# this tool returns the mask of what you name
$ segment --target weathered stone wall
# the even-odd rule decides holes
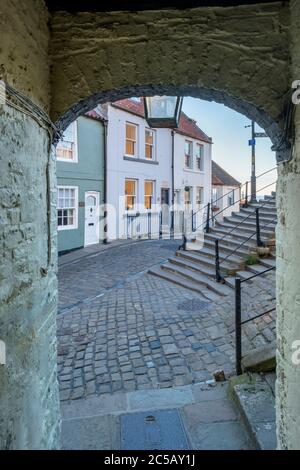
[[[300,340],[300,275],[299,271],[300,263],[300,216],[299,212],[300,190],[300,106],[297,106],[296,115],[296,141],[294,157],[291,163],[279,167],[279,175],[277,195],[278,214],[277,243],[277,282],[278,322],[277,326],[278,336],[278,350],[277,357],[278,367],[277,374],[278,378],[277,385],[277,421],[279,444],[280,449],[300,450],[300,365],[293,364],[291,355],[297,351],[293,347],[293,343]],[[292,80],[300,80],[300,0],[294,0],[290,2],[291,14],[291,34]]]
[[[119,12],[105,13],[80,13],[75,15],[65,12],[56,12],[51,20],[52,38],[52,116],[55,121],[73,107],[67,119],[72,119],[84,110],[84,103],[91,107],[99,100],[111,99],[158,91],[201,97],[223,102],[255,119],[267,129],[270,123],[255,111],[261,110],[276,121],[280,121],[284,96],[290,86],[288,33],[289,25],[289,11],[287,5],[279,2],[273,4],[249,5],[232,8],[201,8],[189,10],[146,11],[134,13]],[[254,106],[253,111],[247,104]]]
[[[0,106],[0,321],[0,339],[6,343],[6,365],[0,367],[0,449],[37,449],[54,448],[58,446],[59,422],[59,407],[56,374],[56,300],[57,295],[56,276],[54,181],[54,162],[50,164],[51,184],[47,184],[47,167],[49,152],[49,132],[32,118],[19,110],[7,105],[1,101]],[[36,103],[47,109],[49,105],[49,86],[47,13],[41,0],[2,0],[0,7],[0,27],[1,35],[0,58],[0,78],[28,96]],[[47,185],[49,187],[52,200],[51,243],[48,247],[48,233],[47,209],[50,201],[47,197]],[[50,245],[52,259],[48,262]]]
[[[1,0],[0,7],[0,32],[1,36],[0,59],[0,79],[5,81],[29,97],[37,104],[43,107],[47,110],[49,106],[50,86],[49,79],[48,56],[49,30],[46,26],[49,18],[48,12],[44,6],[43,0]]]

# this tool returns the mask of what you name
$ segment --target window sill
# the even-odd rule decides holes
[[[143,163],[155,165],[159,165],[159,163],[158,162],[154,160],[150,160],[143,158],[139,158],[127,156],[126,155],[122,158],[126,161],[131,161],[139,163]]]
[[[58,162],[67,163],[78,163],[78,160],[72,160],[68,159],[56,158],[57,163]]]
[[[204,175],[205,173],[206,172],[202,170],[198,170],[190,168],[183,168],[183,172],[184,171],[191,173],[202,174]]]
[[[59,232],[71,230],[75,230],[78,229],[78,226],[67,226],[63,227],[59,226],[61,227],[57,227],[57,231]]]

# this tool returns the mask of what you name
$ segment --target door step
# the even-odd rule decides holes
[[[274,389],[273,385],[275,381],[275,374],[266,374],[262,376],[258,374],[251,374],[232,378],[230,382],[231,395],[241,415],[241,419],[247,430],[250,438],[254,446],[257,450],[276,450],[277,445],[276,432],[276,424],[275,401]]]

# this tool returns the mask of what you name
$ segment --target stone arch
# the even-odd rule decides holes
[[[283,125],[283,112],[286,95],[290,87],[290,69],[286,65],[290,62],[289,39],[289,7],[283,2],[231,7],[204,7],[181,10],[169,9],[158,11],[115,12],[53,12],[51,19],[51,118],[62,129],[72,120],[98,103],[134,96],[166,93],[197,97],[222,103],[256,121],[264,128],[274,144],[279,142]]]
[[[274,145],[280,141],[282,134],[282,130],[277,122],[263,110],[244,100],[231,96],[224,92],[195,86],[154,85],[143,85],[137,86],[126,87],[119,90],[111,90],[95,93],[85,99],[80,101],[69,109],[56,121],[56,126],[60,132],[65,129],[73,121],[86,112],[94,108],[97,104],[101,104],[110,101],[114,101],[131,97],[136,96],[173,95],[188,96],[208,101],[213,101],[224,105],[244,115],[250,119],[256,122],[264,129]],[[59,137],[59,132],[55,139],[55,142]]]

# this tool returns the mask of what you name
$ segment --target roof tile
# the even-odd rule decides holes
[[[182,111],[180,119],[179,127],[173,130],[177,131],[176,132],[189,137],[209,143],[212,143],[212,139],[205,134],[197,125],[196,121],[190,118]],[[144,103],[142,99],[140,101],[129,99],[117,101],[111,104],[115,107],[136,115],[145,119]]]

